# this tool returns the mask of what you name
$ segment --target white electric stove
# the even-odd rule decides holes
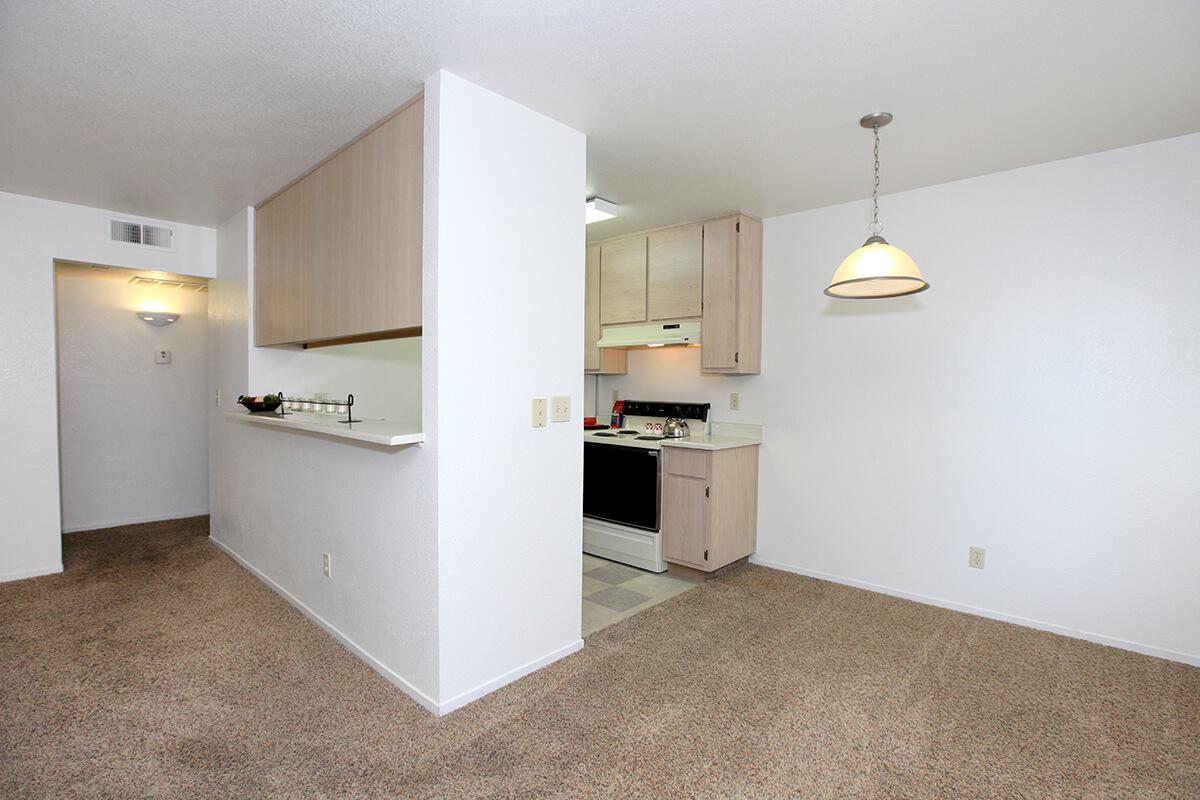
[[[625,405],[625,425],[618,429],[584,431],[584,473],[583,546],[584,552],[655,572],[665,572],[660,529],[661,495],[660,452],[663,440],[663,426],[667,418],[682,418],[688,423],[690,437],[709,434],[709,404],[626,400]]]

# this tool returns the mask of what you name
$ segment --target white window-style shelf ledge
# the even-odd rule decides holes
[[[289,412],[286,417],[272,414],[254,414],[243,411],[225,411],[226,419],[246,422],[251,424],[305,431],[335,438],[352,440],[390,447],[400,447],[423,444],[425,437],[415,424],[392,421],[367,419],[351,424],[339,423],[332,417],[301,412]]]

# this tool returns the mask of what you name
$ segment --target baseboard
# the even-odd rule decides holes
[[[63,565],[59,562],[58,564],[46,566],[29,570],[0,574],[0,583],[26,579],[48,575],[62,573],[63,571]]]
[[[447,714],[506,685],[546,666],[558,660],[581,650],[585,644],[581,638],[564,646],[458,695],[440,704],[438,716]]]
[[[755,564],[887,595],[1057,634],[1194,666],[1200,666],[1200,655],[1184,653],[1024,617],[1008,614],[957,602],[906,591],[760,558],[752,555],[749,560]]]
[[[210,541],[245,569],[287,601],[307,617],[322,628],[344,647],[427,710],[439,716],[444,713],[436,702],[401,676],[393,671],[277,583],[252,565],[229,547],[218,540],[210,536]]]
[[[210,514],[207,508],[199,511],[187,512],[174,512],[169,514],[146,517],[140,517],[121,520],[62,527],[62,533],[67,534],[79,532],[100,530],[131,525],[180,519],[184,519],[199,516],[204,516]]]

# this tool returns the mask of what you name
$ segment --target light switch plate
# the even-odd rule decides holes
[[[536,398],[532,400],[532,427],[545,427],[547,423],[547,400],[544,398]]]
[[[571,417],[569,396],[555,396],[551,398],[551,422],[569,422]]]
[[[155,351],[155,364],[170,364],[172,360],[172,354],[170,350],[163,349]]]

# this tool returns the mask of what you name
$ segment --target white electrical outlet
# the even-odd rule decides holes
[[[729,402],[729,406],[730,410],[735,410],[735,411],[740,409],[740,396],[738,392],[730,393]]]
[[[969,566],[978,569],[984,569],[985,559],[985,548],[971,546],[969,552]]]
[[[547,423],[547,400],[544,398],[536,398],[532,400],[532,427],[545,427]]]
[[[172,360],[172,354],[170,350],[163,349],[155,351],[155,364],[170,364]]]
[[[323,575],[326,577],[331,577],[331,555],[328,553],[323,553]]]
[[[570,396],[555,396],[551,398],[551,422],[570,422]]]
[[[217,388],[214,395],[215,405],[220,408],[221,402],[221,389]]]

